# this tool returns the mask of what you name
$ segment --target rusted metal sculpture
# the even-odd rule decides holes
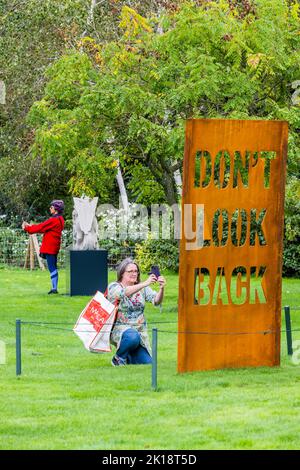
[[[178,372],[248,366],[274,366],[280,364],[281,288],[284,194],[288,127],[286,122],[277,121],[199,120],[187,120],[183,178],[182,218],[183,222],[180,253],[178,363]],[[204,241],[200,245],[196,240],[198,208],[204,206]],[[191,211],[195,240],[189,238],[186,226],[188,209]]]

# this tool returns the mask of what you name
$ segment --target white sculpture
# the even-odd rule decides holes
[[[97,197],[92,199],[84,196],[80,198],[73,197],[74,204],[73,217],[73,249],[78,250],[94,250],[98,249],[98,226],[97,219],[95,215],[98,199]]]

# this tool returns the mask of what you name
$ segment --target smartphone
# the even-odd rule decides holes
[[[156,265],[152,265],[151,268],[151,270],[149,274],[154,274],[157,278],[161,275],[160,272],[159,267]]]

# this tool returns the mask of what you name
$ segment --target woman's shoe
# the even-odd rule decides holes
[[[116,355],[112,357],[111,364],[114,366],[125,366],[126,364],[126,360],[125,360],[120,357]]]
[[[52,289],[47,293],[50,294],[58,294],[58,291],[56,289]]]

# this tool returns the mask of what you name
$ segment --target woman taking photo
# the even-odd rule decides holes
[[[116,319],[111,335],[111,342],[117,349],[116,353],[112,359],[112,366],[120,366],[128,364],[148,364],[152,363],[151,352],[147,330],[146,321],[144,315],[145,302],[152,302],[154,306],[161,304],[163,299],[164,294],[165,280],[163,276],[157,277],[152,273],[146,281],[141,282],[140,277],[140,271],[138,265],[131,259],[127,257],[119,266],[117,272],[117,282],[109,283],[107,296],[108,300],[113,303],[118,302],[118,311]],[[152,290],[149,286],[157,282],[159,285],[159,292]]]
[[[50,211],[51,217],[45,221],[39,224],[32,225],[25,222],[22,223],[22,229],[31,234],[44,233],[40,250],[40,256],[46,260],[50,274],[52,287],[48,294],[57,294],[58,279],[57,258],[61,243],[61,237],[64,226],[64,219],[62,216],[64,209],[64,202],[61,200],[53,200],[50,205]]]

